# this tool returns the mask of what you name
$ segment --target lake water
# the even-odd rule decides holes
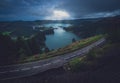
[[[76,35],[74,33],[65,31],[63,28],[64,27],[72,26],[69,24],[60,24],[56,23],[58,24],[47,24],[43,26],[56,28],[58,29],[54,29],[54,31],[55,33],[51,35],[47,35],[46,38],[46,44],[49,49],[56,49],[64,47],[72,43],[72,39],[75,38],[76,40],[80,40],[80,38]]]

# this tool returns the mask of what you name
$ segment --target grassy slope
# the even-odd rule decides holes
[[[89,45],[94,42],[102,38],[104,36],[102,35],[98,35],[93,37],[88,38],[75,42],[70,45],[66,46],[66,47],[51,51],[50,52],[41,54],[35,55],[31,57],[27,57],[23,60],[20,60],[20,62],[27,62],[31,61],[40,60],[53,57],[56,56],[66,54],[74,51],[82,48]]]
[[[110,54],[111,51],[108,50],[114,49],[118,46],[120,46],[120,44],[115,45],[117,44],[106,44],[102,47],[100,47],[96,49],[97,48],[92,49],[88,54],[85,54],[87,55],[79,58],[76,58],[70,61],[67,65],[67,68],[68,66],[70,70],[73,71],[84,71],[93,70],[98,68],[104,66],[106,62],[109,63],[109,60],[107,61],[104,60],[110,57],[109,56],[111,57],[112,55],[112,57],[115,56]],[[106,54],[108,53],[111,55]]]
[[[99,36],[96,36],[85,39],[75,42],[63,48],[53,51],[50,52],[45,55],[51,57],[52,56],[56,56],[66,54],[74,51],[82,48],[89,45],[94,42],[98,40],[104,36],[101,35],[97,35]]]

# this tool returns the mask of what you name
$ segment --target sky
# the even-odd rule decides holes
[[[106,17],[111,16],[120,15],[120,0],[0,0],[0,21],[5,21],[22,20],[61,20],[70,19],[87,18],[93,18]]]

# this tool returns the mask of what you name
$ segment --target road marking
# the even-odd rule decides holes
[[[66,60],[70,59],[70,57],[65,57],[67,58],[63,58]]]
[[[73,54],[75,55],[72,55],[72,57],[76,57],[78,55]]]
[[[15,72],[15,71],[24,71],[24,72],[33,68],[39,68],[39,67],[43,67],[43,66],[52,66],[50,64],[53,64],[54,63],[55,64],[56,63],[57,66],[57,63],[61,63],[61,62],[66,61],[68,62],[69,60],[68,61],[67,60],[61,60],[61,59],[58,59],[56,58],[56,60],[51,61],[51,63],[45,63],[42,65],[41,66],[35,66],[30,68],[24,68],[19,70],[12,70],[12,71],[3,71],[3,72],[0,72],[1,75],[9,72]],[[98,46],[99,44],[105,41],[105,39],[104,40],[101,40],[85,48],[84,48],[83,49],[79,51],[79,50],[76,52],[75,54],[77,54],[78,51],[78,54],[85,54],[87,52],[86,49],[88,50],[91,50],[93,47]],[[28,75],[23,75],[23,76],[15,77],[15,78],[23,77]],[[63,57],[63,59],[71,58],[71,57]],[[73,55],[74,56],[74,53],[70,54],[70,56]],[[8,78],[8,79],[12,79],[12,77],[11,78]],[[69,54],[65,55],[68,56]],[[24,64],[27,65],[27,64]],[[58,65],[60,65],[58,64]],[[36,62],[35,62],[36,63]],[[28,63],[29,64],[29,63]],[[30,63],[31,64],[31,63]],[[7,67],[7,66],[6,66]],[[9,67],[9,66],[8,66]],[[47,67],[46,67],[47,68]],[[44,70],[44,69],[43,69]],[[48,69],[47,69],[48,70]],[[14,78],[14,77],[13,77]],[[6,79],[7,79],[7,78]]]
[[[51,64],[52,63],[46,63],[48,64],[44,64],[43,66],[47,66]]]
[[[35,66],[32,68],[37,69],[35,68],[40,68],[42,66]]]
[[[24,68],[20,70],[25,71],[32,69],[30,68]]]
[[[12,71],[8,71],[11,72],[18,72],[20,70],[10,70]]]

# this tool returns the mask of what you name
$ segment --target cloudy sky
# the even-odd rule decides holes
[[[67,16],[70,17],[65,19],[85,18],[89,18],[104,17],[118,15],[120,14],[120,0],[0,0],[0,20],[3,21],[20,20],[38,20],[50,18],[49,19],[52,17],[56,17],[54,15],[55,11],[64,12],[60,14],[67,14],[64,16],[63,17]]]

